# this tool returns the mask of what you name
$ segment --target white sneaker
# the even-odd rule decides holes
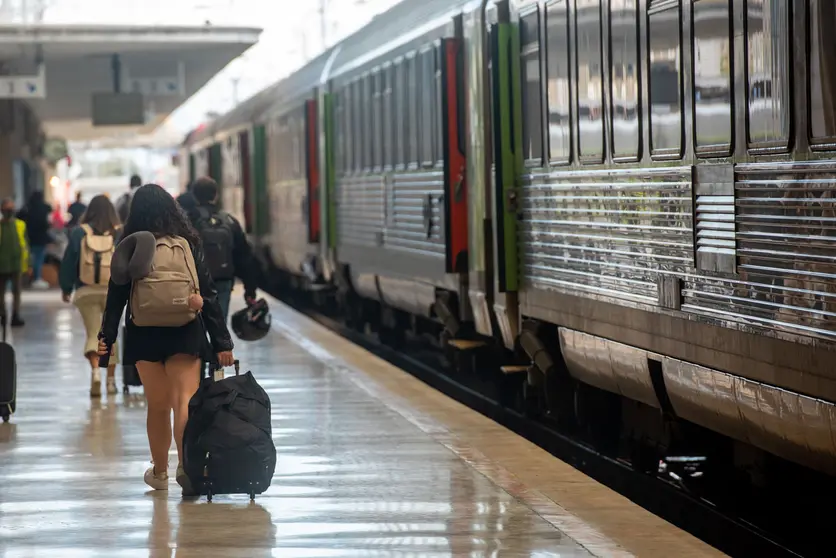
[[[49,283],[42,279],[38,279],[38,280],[33,281],[32,286],[34,289],[43,290],[49,289],[50,287]]]
[[[92,369],[91,376],[91,384],[90,393],[91,397],[101,397],[101,374],[100,369],[96,368]]]
[[[168,490],[169,479],[168,478],[167,472],[159,473],[155,473],[153,465],[151,468],[147,469],[144,475],[144,480],[147,485],[156,490]]]

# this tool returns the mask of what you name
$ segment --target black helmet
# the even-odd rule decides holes
[[[248,307],[232,314],[231,322],[232,328],[236,336],[243,341],[255,341],[264,338],[270,330],[271,322],[271,317],[267,303],[264,299],[260,299]]]

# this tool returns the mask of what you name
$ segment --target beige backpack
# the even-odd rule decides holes
[[[189,308],[188,302],[190,295],[199,293],[199,283],[194,258],[189,244],[184,238],[167,236],[156,239],[156,247],[150,273],[145,277],[132,283],[130,308],[133,323],[138,326],[175,327],[186,325],[196,318],[196,312]]]
[[[88,224],[82,224],[81,228],[85,231],[85,236],[81,243],[79,270],[79,279],[85,285],[100,285],[107,286],[111,275],[111,261],[115,249],[114,238],[110,233],[103,235],[97,235]]]

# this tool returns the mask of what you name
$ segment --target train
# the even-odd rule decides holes
[[[583,431],[618,454],[627,444],[631,462],[650,470],[667,455],[696,452],[755,482],[778,461],[831,477],[836,470],[836,112],[830,85],[836,86],[836,52],[823,39],[836,10],[829,0],[404,0],[283,79],[187,137],[181,147],[183,187],[200,174],[214,177],[221,186],[223,207],[243,222],[272,282],[317,295],[358,328],[369,324],[394,344],[409,330],[436,336],[443,347],[465,354],[488,350],[500,371],[491,378],[518,391],[511,399],[533,415]]]

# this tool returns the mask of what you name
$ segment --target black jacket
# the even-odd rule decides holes
[[[200,292],[204,302],[201,314],[210,338],[213,350],[217,353],[232,350],[234,345],[217,299],[217,291],[205,265],[202,251],[198,248],[192,248],[198,276]],[[126,305],[129,309],[126,313],[126,325],[130,319],[130,310],[129,301],[131,289],[131,283],[123,285],[117,285],[110,280],[105,310],[102,320],[101,333],[107,345],[111,345],[117,340],[120,318]]]
[[[40,202],[25,207],[18,213],[18,217],[26,223],[27,227],[27,236],[31,246],[45,246],[51,243],[53,240],[50,234],[51,229],[50,218],[52,211],[52,207],[44,202]]]
[[[259,269],[251,247],[244,231],[237,219],[211,204],[202,204],[193,208],[181,200],[181,204],[195,227],[200,231],[200,222],[204,217],[200,212],[208,212],[208,216],[216,216],[226,221],[232,232],[233,238],[233,263],[235,276],[243,281],[245,289],[245,296],[255,298],[259,280]]]

